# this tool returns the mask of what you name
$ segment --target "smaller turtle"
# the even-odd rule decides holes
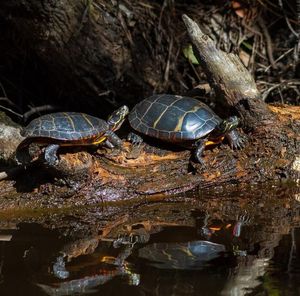
[[[60,146],[91,145],[105,144],[108,148],[122,147],[122,140],[113,132],[119,129],[129,112],[128,106],[122,106],[111,114],[107,121],[83,113],[69,112],[61,112],[44,115],[33,120],[25,127],[21,133],[22,136],[27,137],[18,145],[18,150],[28,146],[32,143],[46,145],[44,156],[47,163],[52,166],[57,164],[58,160],[56,153]]]
[[[229,143],[232,148],[243,148],[246,138],[239,135],[236,129],[239,123],[238,117],[233,116],[223,120],[212,110],[205,104],[193,98],[174,95],[163,94],[161,95],[154,95],[143,100],[134,107],[128,116],[131,127],[139,133],[188,148],[194,149],[194,156],[198,162],[204,164],[204,162],[201,157],[206,146],[220,143],[226,137]],[[140,136],[133,133],[128,134],[128,140],[135,144],[140,144],[143,140]]]

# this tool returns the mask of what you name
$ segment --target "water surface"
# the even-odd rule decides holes
[[[104,230],[99,231],[96,217],[91,223],[79,215],[73,216],[69,214],[60,218],[65,222],[58,227],[51,219],[40,223],[26,221],[2,228],[0,232],[0,295],[167,295],[300,295],[300,217],[299,188],[284,186],[272,186],[245,190],[241,192],[231,192],[230,196],[223,193],[204,193],[197,190],[172,199],[154,201],[128,208],[127,213],[117,224],[113,221],[102,222],[101,213],[106,210],[101,205],[86,209],[85,217],[98,216],[99,225],[110,225]]]

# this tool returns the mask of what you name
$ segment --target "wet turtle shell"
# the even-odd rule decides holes
[[[143,134],[166,141],[173,142],[194,141],[207,135],[214,130],[216,126],[222,122],[221,118],[216,115],[207,105],[193,98],[174,95],[156,95],[149,97],[137,104],[129,114],[129,121],[131,126],[137,131]]]
[[[43,142],[43,140],[49,139],[56,140],[50,142],[69,142],[92,143],[107,131],[109,130],[109,126],[106,121],[83,113],[69,112],[59,112],[50,114],[44,115],[31,121],[28,126],[24,128],[21,134],[28,139],[38,142]]]

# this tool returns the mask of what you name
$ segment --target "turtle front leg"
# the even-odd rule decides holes
[[[106,140],[105,139],[104,144],[105,146],[111,149],[115,148],[115,147],[110,141]]]
[[[112,131],[108,131],[105,133],[106,139],[106,141],[104,143],[110,148],[115,148],[113,147],[121,148],[123,147],[123,143],[121,139]]]
[[[231,148],[234,149],[241,149],[245,146],[247,141],[247,137],[243,135],[240,135],[237,130],[232,130],[226,134],[226,137],[229,143]]]
[[[207,141],[207,139],[200,139],[194,144],[196,145],[196,149],[194,151],[194,156],[195,158],[201,165],[206,166],[206,164],[204,160],[202,159],[202,155],[205,148],[205,145]]]
[[[59,145],[57,144],[53,144],[49,145],[45,148],[44,157],[47,164],[51,166],[54,166],[58,164],[58,159],[57,154],[56,154],[59,147]]]
[[[140,146],[140,145],[143,141],[142,137],[141,137],[138,135],[132,132],[130,132],[127,137],[127,140],[132,143],[132,145],[136,146]]]

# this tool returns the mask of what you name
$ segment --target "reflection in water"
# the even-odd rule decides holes
[[[201,240],[199,241],[191,241],[184,243],[154,243],[138,250],[138,257],[150,260],[149,264],[157,268],[166,269],[183,269],[185,270],[202,269],[205,267],[205,263],[217,258],[223,254],[226,250],[224,245]]]
[[[57,257],[56,261],[53,265],[53,272],[54,276],[55,276],[60,279],[67,279],[70,275],[70,273],[66,270],[64,258],[63,256],[58,256],[60,257]]]
[[[97,270],[95,275],[88,275],[81,278],[76,279],[72,279],[67,281],[48,284],[37,284],[40,288],[44,290],[48,295],[57,295],[55,296],[64,295],[70,295],[89,294],[97,291],[97,287],[104,284],[112,279],[117,276],[128,276],[127,283],[130,285],[138,285],[140,278],[138,274],[134,274],[127,270],[126,266],[121,265],[114,268],[110,267],[102,267]]]
[[[72,228],[51,230],[36,224],[19,224],[17,229],[0,231],[0,295],[82,295],[86,294],[101,295],[153,295],[158,296],[173,295],[224,295],[228,296],[257,295],[296,295],[300,288],[300,253],[299,202],[288,195],[257,200],[236,195],[237,199],[215,198],[193,200],[191,196],[186,202],[177,203],[159,202],[140,206],[135,216],[115,227],[110,227],[105,236],[97,230],[95,235],[79,233]]]
[[[126,261],[127,257],[131,255],[134,243],[128,244],[127,238],[122,240],[118,237],[116,240],[112,240],[111,244],[107,244],[107,241],[100,245],[100,246],[87,260],[83,261],[74,259],[73,262],[67,263],[64,256],[58,256],[52,267],[52,272],[55,277],[51,280],[51,284],[40,283],[36,284],[49,295],[70,295],[89,294],[97,291],[97,287],[106,283],[116,277],[121,276],[126,279],[127,284],[137,286],[140,282],[140,275],[131,271],[129,263]],[[120,248],[119,253],[111,254],[114,250],[116,245]],[[125,246],[121,247],[122,242]],[[62,281],[57,281],[58,279]]]
[[[240,262],[235,274],[229,277],[226,284],[221,293],[221,295],[244,295],[248,294],[251,290],[260,285],[260,278],[264,276],[266,269],[269,265],[269,258],[252,258],[251,263],[247,262]]]

